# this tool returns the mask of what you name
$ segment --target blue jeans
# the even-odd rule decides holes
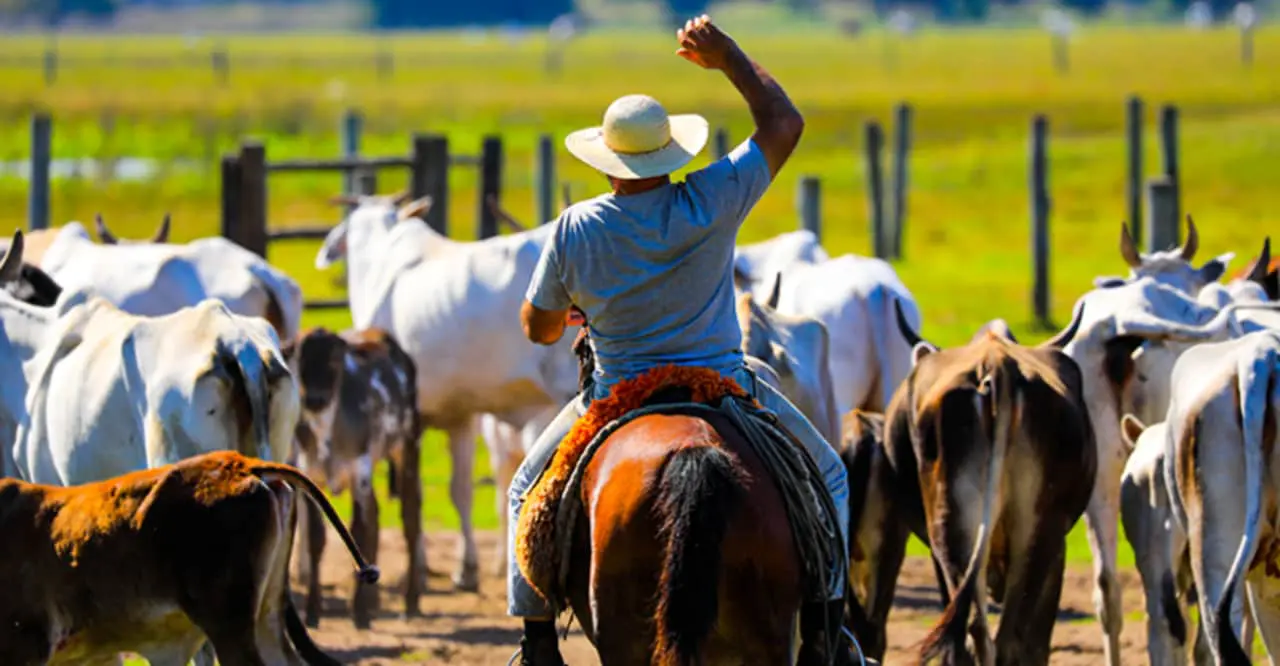
[[[588,403],[580,394],[567,404],[536,441],[514,476],[509,491],[510,513],[508,525],[508,581],[509,615],[528,618],[551,617],[552,611],[545,601],[525,580],[516,562],[516,537],[520,511],[527,494],[551,460],[558,446],[570,431],[578,418],[585,413]],[[743,368],[734,372],[731,377],[756,398],[764,408],[778,415],[780,422],[795,436],[814,459],[835,505],[843,543],[848,544],[849,505],[846,468],[838,453],[815,428],[810,421],[770,384],[757,380],[754,374]],[[831,582],[830,600],[843,598],[847,571],[830,572]],[[606,397],[608,389],[593,386],[592,400]]]

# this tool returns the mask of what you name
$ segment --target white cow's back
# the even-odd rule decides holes
[[[855,408],[869,408],[876,412],[887,408],[888,399],[910,372],[911,348],[898,331],[893,301],[900,301],[909,324],[919,331],[920,314],[912,296],[890,265],[879,259],[845,255],[821,263],[795,265],[783,273],[778,310],[783,313],[813,317],[826,326],[830,339],[830,359],[838,412],[842,415]]]

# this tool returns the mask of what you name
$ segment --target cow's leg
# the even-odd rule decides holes
[[[370,563],[376,564],[378,549],[378,505],[373,486],[373,461],[370,453],[366,452],[357,459],[354,468],[354,483],[352,488],[353,506],[353,513],[350,531],[360,551]],[[373,615],[377,609],[378,586],[362,584],[357,577],[353,577],[352,616],[355,627],[362,630],[369,629]]]
[[[1242,643],[1246,652],[1251,654],[1253,643],[1253,627],[1256,626],[1268,655],[1280,655],[1280,616],[1280,580],[1267,577],[1264,563],[1249,576],[1245,629]],[[1270,662],[1274,664],[1278,661],[1273,656]]]
[[[408,618],[420,615],[419,600],[425,588],[426,574],[426,556],[422,533],[422,490],[420,478],[420,434],[412,433],[405,437],[400,446],[395,447],[392,456],[397,472],[401,503],[400,508],[408,562],[405,586],[404,613]]]
[[[1066,535],[1072,522],[1065,516],[1045,515],[1029,510],[1022,514],[1014,516],[1007,524],[1009,562],[1006,572],[1002,603],[1002,618],[996,639],[997,663],[1003,666],[1010,665],[1044,666],[1050,662],[1051,636],[1056,619],[1065,569]],[[1027,497],[1013,499],[1014,506],[1035,506]]]
[[[1187,520],[1191,565],[1199,598],[1201,622],[1205,625],[1206,641],[1217,658],[1222,659],[1219,649],[1223,632],[1231,632],[1238,637],[1242,636],[1246,580],[1236,580],[1229,610],[1229,626],[1221,626],[1215,611],[1223,597],[1226,582],[1245,529],[1245,494],[1242,481],[1245,467],[1241,432],[1233,399],[1218,397],[1202,406],[1201,416],[1186,426],[1188,430],[1177,444],[1178,466],[1178,493]],[[1212,432],[1216,436],[1212,440],[1199,437],[1204,432]]]
[[[474,418],[469,418],[447,430],[452,464],[450,487],[450,496],[459,517],[461,540],[459,547],[459,566],[453,577],[454,586],[461,591],[477,591],[479,587],[478,555],[473,532],[472,518],[474,461],[476,444]]]
[[[326,525],[323,515],[318,508],[309,501],[303,501],[298,504],[303,517],[299,522],[303,538],[301,540],[305,548],[300,558],[307,592],[305,604],[305,619],[307,626],[314,628],[319,626],[323,605],[323,592],[320,577],[321,562],[326,543]]]
[[[526,436],[522,433],[520,438],[510,437],[503,441],[501,450],[494,452],[501,457],[494,460],[492,465],[497,485],[495,503],[500,522],[500,534],[506,534],[508,530],[509,513],[508,508],[508,498],[510,486],[515,474],[523,460],[523,448],[521,440]],[[494,570],[497,576],[505,576],[507,571],[506,539],[499,539],[496,545],[497,555]],[[538,433],[534,433],[534,439]]]
[[[1172,557],[1175,549],[1170,528],[1172,519],[1167,502],[1163,501],[1164,490],[1160,474],[1126,475],[1122,479],[1120,498],[1121,518],[1126,538],[1134,550],[1136,563],[1143,585],[1148,629],[1148,653],[1151,664],[1185,664],[1185,649],[1187,629],[1176,585]],[[1160,486],[1154,489],[1146,484],[1152,480]],[[1148,503],[1151,497],[1156,497],[1155,507]]]
[[[875,534],[862,534],[856,535],[865,560],[851,567],[850,579],[859,590],[870,624],[870,636],[858,635],[866,655],[875,659],[882,659],[887,648],[887,619],[891,609],[898,576],[904,559],[908,532],[904,524],[889,513],[881,520]]]
[[[1095,576],[1095,605],[1104,633],[1104,655],[1107,666],[1120,666],[1120,635],[1124,624],[1121,603],[1121,590],[1117,570],[1119,486],[1124,459],[1109,457],[1105,451],[1100,451],[1095,486],[1086,511],[1087,533],[1092,553]]]

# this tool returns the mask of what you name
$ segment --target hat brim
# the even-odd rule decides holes
[[[688,164],[706,145],[709,133],[709,126],[706,119],[696,114],[671,115],[668,120],[671,132],[671,141],[661,149],[645,153],[629,154],[615,152],[605,144],[601,126],[577,131],[568,135],[565,140],[566,149],[580,160],[604,174],[621,179],[645,179],[670,174]]]

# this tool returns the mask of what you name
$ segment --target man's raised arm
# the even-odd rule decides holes
[[[775,177],[795,149],[803,131],[804,120],[781,87],[765,69],[749,57],[731,38],[712,23],[709,17],[704,15],[687,22],[676,34],[681,47],[676,54],[700,66],[722,71],[735,86],[749,105],[756,128],[752,137],[764,154],[769,167],[771,178]]]

